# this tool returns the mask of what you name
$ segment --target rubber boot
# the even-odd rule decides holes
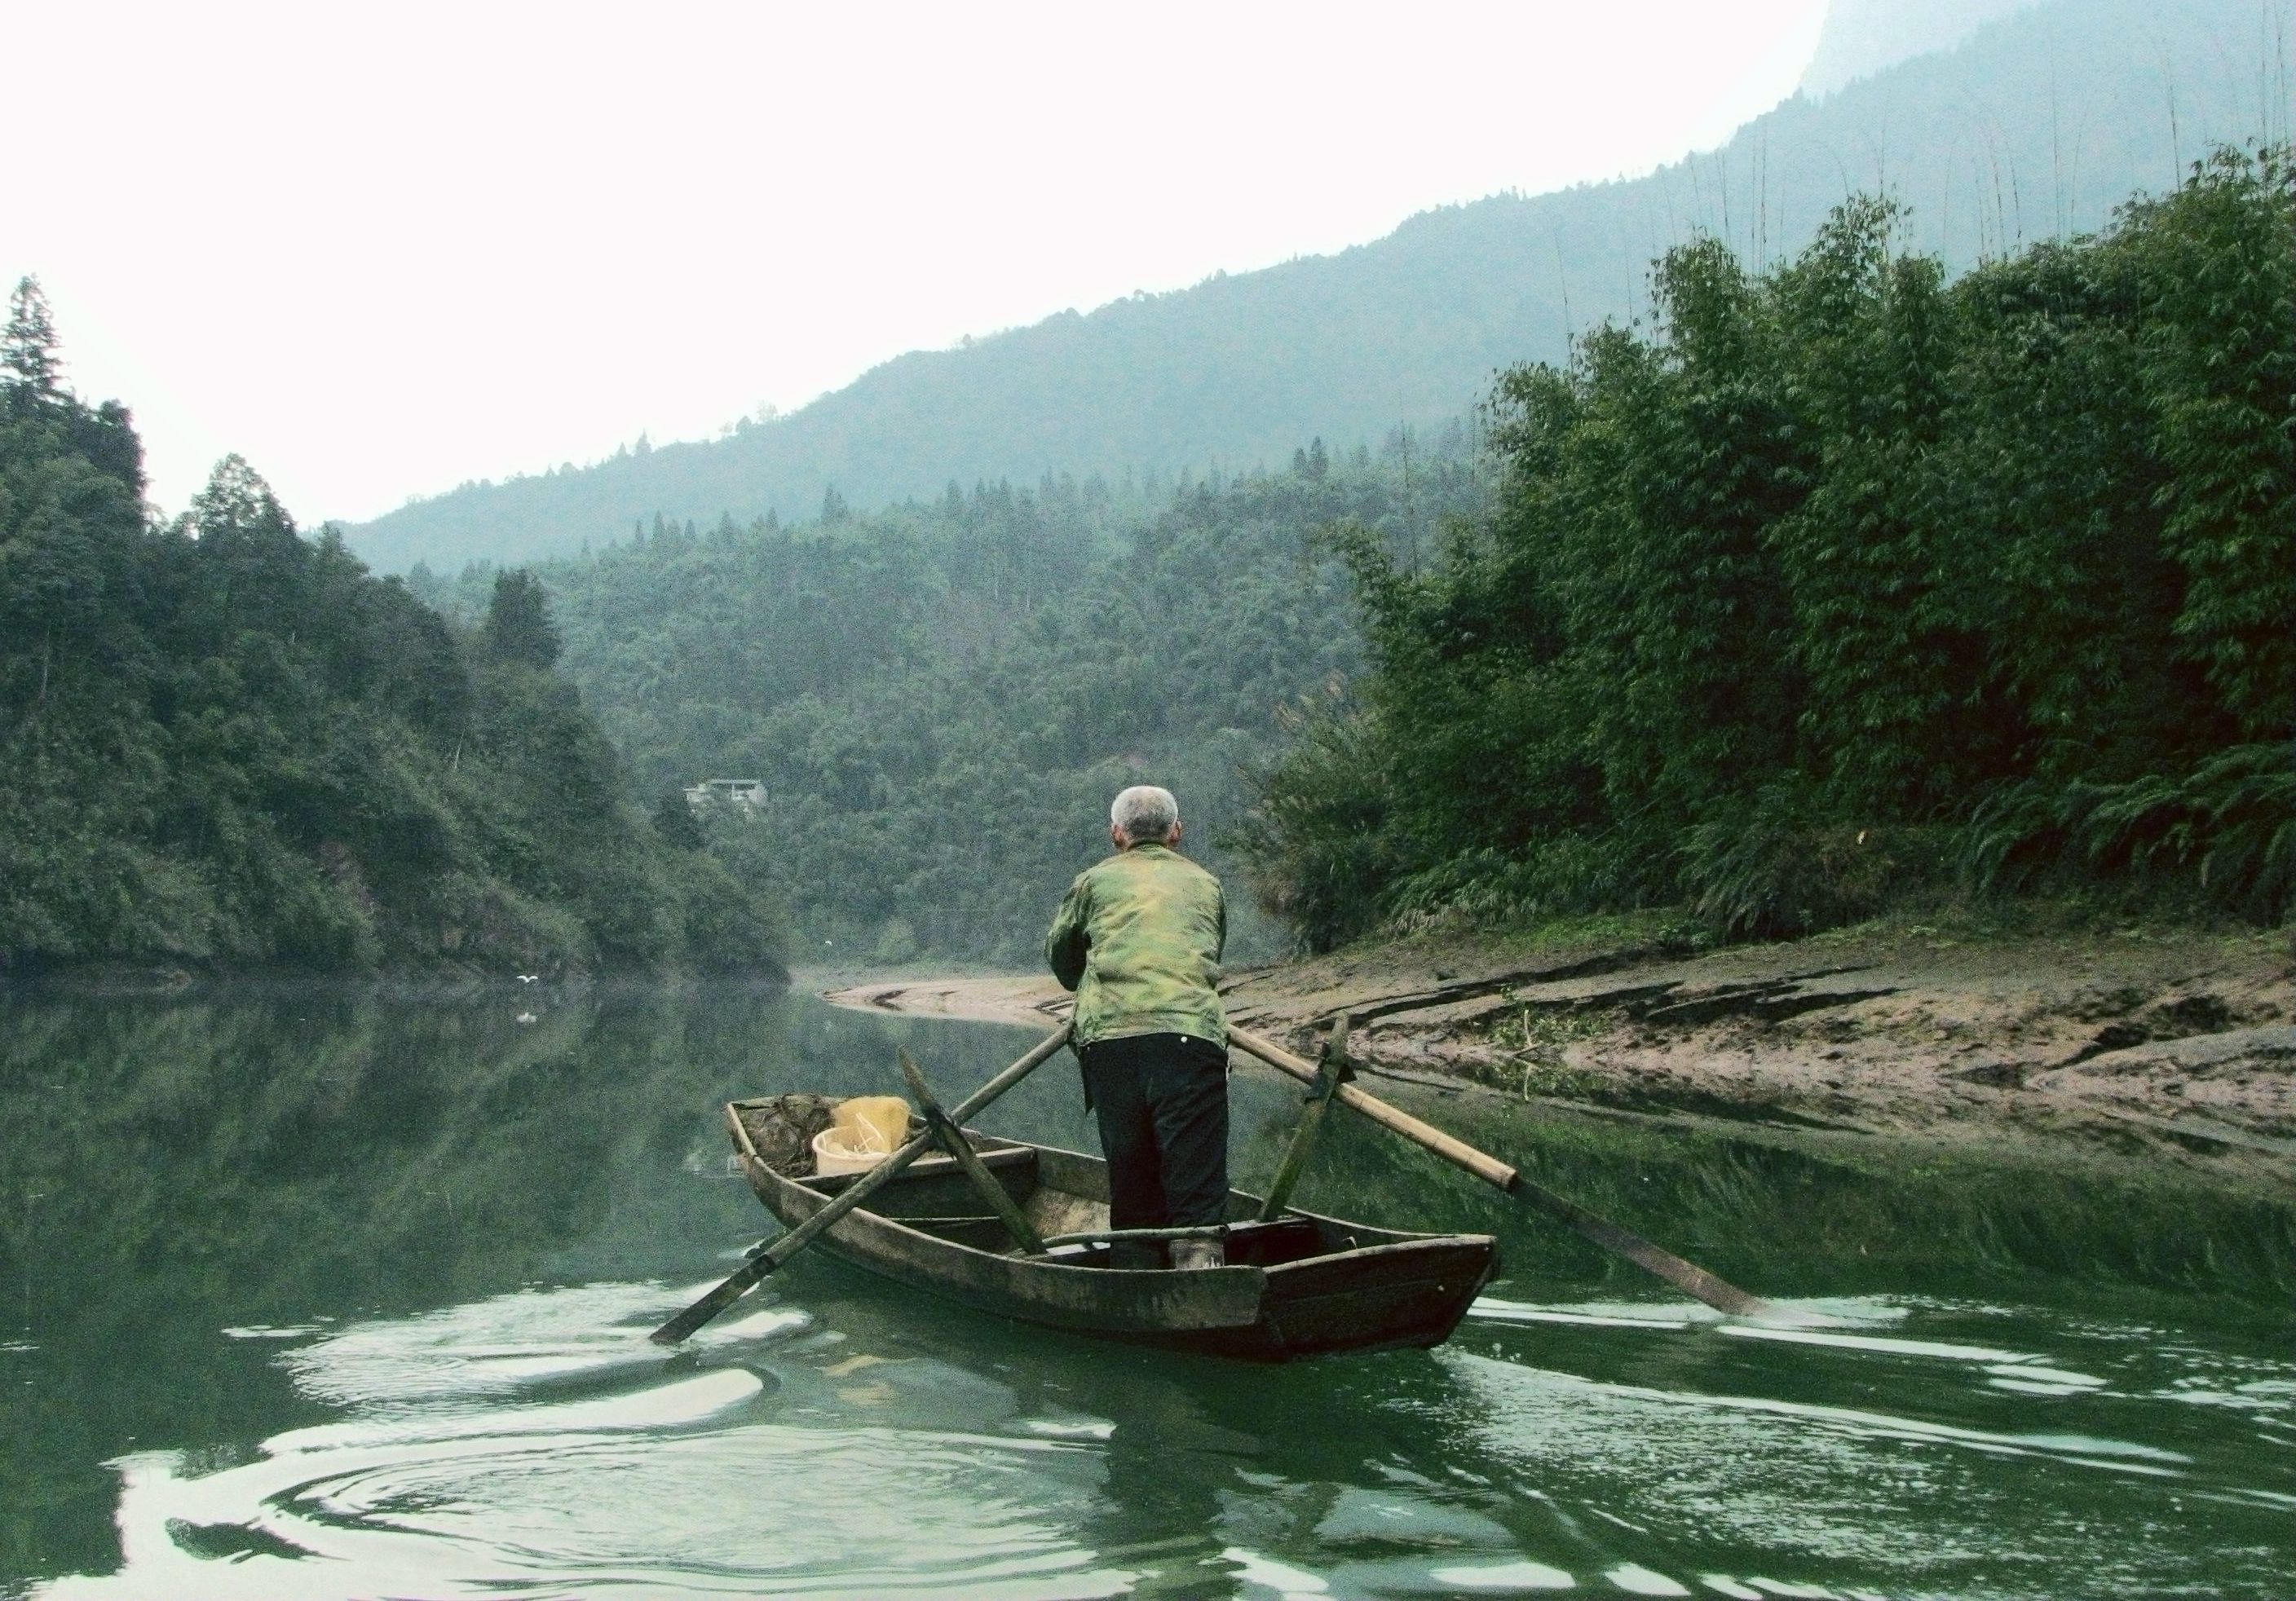
[[[1226,1265],[1224,1243],[1217,1238],[1185,1238],[1171,1242],[1170,1248],[1171,1266],[1176,1270],[1197,1270],[1219,1268]]]

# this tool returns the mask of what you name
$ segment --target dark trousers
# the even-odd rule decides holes
[[[1157,1033],[1098,1041],[1080,1052],[1087,1099],[1095,1110],[1111,1183],[1111,1228],[1120,1229],[1210,1224],[1223,1221],[1227,1187],[1226,1163],[1228,1117],[1226,1051],[1207,1041],[1177,1033]]]

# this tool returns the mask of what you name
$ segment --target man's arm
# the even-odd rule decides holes
[[[1085,877],[1079,876],[1070,889],[1047,934],[1045,948],[1046,962],[1064,991],[1077,990],[1086,969],[1088,944],[1086,925],[1089,909],[1089,897]]]

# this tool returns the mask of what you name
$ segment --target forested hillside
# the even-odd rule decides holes
[[[1381,439],[1400,422],[1427,429],[1469,409],[1498,370],[1526,360],[1562,360],[1571,333],[1646,312],[1643,279],[1654,257],[1704,235],[1722,240],[1759,267],[1784,258],[1850,191],[1891,192],[1913,207],[1909,243],[1959,271],[2040,241],[2095,227],[2132,192],[2165,189],[2212,141],[2285,136],[2289,116],[2288,40],[2259,0],[2050,0],[1986,27],[1956,49],[1909,60],[1819,99],[1798,97],[1748,125],[1725,145],[1643,177],[1529,198],[1507,194],[1416,216],[1376,244],[1049,319],[949,349],[905,355],[785,419],[742,421],[721,440],[667,445],[425,499],[348,534],[353,549],[382,569],[509,562],[603,546],[661,512],[675,523],[813,516],[831,489],[860,509],[937,495],[945,481],[1158,472],[1280,467],[1298,442],[1317,435],[1341,449]],[[1863,60],[1847,20],[1827,35],[1845,73]],[[1527,63],[1527,94],[1569,62]]]
[[[1220,842],[1245,810],[1238,771],[1282,741],[1278,709],[1326,694],[1360,665],[1359,635],[1343,574],[1316,530],[1349,520],[1408,567],[1451,518],[1480,511],[1483,492],[1476,443],[1456,429],[1430,445],[1402,437],[1334,462],[1316,441],[1281,472],[1172,486],[1152,498],[1052,478],[1029,490],[987,484],[872,517],[702,531],[662,524],[623,548],[537,569],[563,620],[568,669],[667,817],[683,815],[676,788],[710,775],[763,779],[771,800],[760,816],[727,807],[705,818],[711,850],[743,878],[777,885],[815,957],[898,961],[921,952],[963,960],[1032,963],[1053,907],[1072,875],[1105,851],[1107,803],[1126,783],[1163,782],[1180,796],[1193,854],[1229,867]],[[1289,936],[1256,918],[1239,884],[1231,946],[1241,954],[1274,955]],[[417,574],[417,590],[475,617],[496,578],[476,568],[451,584]]]
[[[1411,572],[1367,532],[1343,540],[1369,625],[1371,665],[1350,703],[1317,717],[1270,780],[1249,829],[1249,856],[1267,899],[1320,947],[1385,925],[1451,914],[1501,918],[1689,901],[1726,931],[1785,934],[1856,918],[1908,889],[1964,883],[2159,884],[2270,923],[2296,906],[2296,167],[2276,154],[2219,153],[2171,194],[2132,204],[2101,237],[2042,244],[1950,281],[1938,258],[1906,250],[1903,216],[1874,199],[1842,206],[1800,255],[1764,272],[1715,239],[1670,251],[1652,284],[1653,326],[1591,331],[1566,366],[1518,366],[1496,388],[1491,442],[1501,480],[1490,517],[1458,526],[1440,561]]]
[[[551,670],[558,642],[539,588],[505,574],[474,629],[453,629],[397,580],[373,577],[334,535],[307,540],[245,462],[227,459],[184,517],[166,527],[147,523],[140,445],[127,411],[112,403],[90,410],[63,387],[56,338],[36,285],[18,288],[0,361],[0,971],[124,962],[243,970],[542,972],[693,967],[777,973],[777,929],[754,896],[702,854],[664,843],[627,801],[625,774],[570,685]]]

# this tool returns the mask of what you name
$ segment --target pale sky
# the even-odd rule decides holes
[[[1788,95],[1814,48],[1825,0],[1611,0],[1611,4],[312,4],[22,5],[4,25],[12,156],[0,207],[0,282],[37,274],[54,307],[72,387],[133,407],[146,441],[157,502],[178,510],[224,453],[245,454],[302,522],[364,519],[461,482],[597,460],[628,440],[705,437],[767,404],[788,412],[897,354],[1374,239],[1429,206],[1639,173],[1705,146]]]

